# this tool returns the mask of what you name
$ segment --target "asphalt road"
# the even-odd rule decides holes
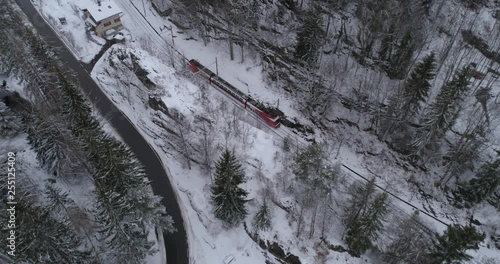
[[[31,1],[25,0],[16,0],[16,2],[29,19],[46,42],[58,51],[60,57],[65,62],[66,66],[73,70],[81,85],[83,91],[89,98],[102,115],[108,117],[110,123],[122,138],[130,147],[145,167],[146,172],[151,183],[154,193],[163,197],[162,203],[175,222],[174,226],[177,230],[174,234],[164,234],[164,238],[168,264],[189,264],[187,237],[184,226],[179,205],[172,186],[162,163],[154,151],[138,131],[134,125],[130,123],[123,113],[111,102],[90,76],[81,64],[47,24],[32,5]]]

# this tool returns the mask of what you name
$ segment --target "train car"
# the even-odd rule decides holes
[[[250,96],[246,95],[238,89],[230,84],[202,65],[197,61],[193,59],[189,61],[189,66],[192,72],[201,74],[203,77],[208,79],[211,84],[223,90],[244,105],[245,108],[249,109],[255,113],[264,121],[270,126],[274,128],[278,128],[280,126],[281,116],[275,116],[270,113],[266,113],[263,106],[258,102],[251,98]]]

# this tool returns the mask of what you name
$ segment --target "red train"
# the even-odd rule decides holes
[[[278,128],[281,123],[281,116],[275,114],[270,108],[266,107],[259,102],[253,99],[236,88],[202,65],[196,60],[193,59],[188,62],[190,68],[192,72],[197,73],[199,72],[204,77],[208,79],[210,83],[220,88],[243,104],[245,108],[252,110],[254,112],[263,120],[270,126],[274,128]]]

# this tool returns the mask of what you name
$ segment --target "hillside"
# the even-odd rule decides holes
[[[109,98],[130,120],[158,154],[169,175],[182,211],[189,244],[190,263],[456,263],[500,263],[500,111],[498,99],[500,92],[500,2],[492,0],[448,0],[444,1],[364,0],[349,1],[303,0],[266,0],[186,1],[182,0],[120,1],[123,41],[116,43],[86,32],[82,9],[92,0],[34,1],[37,8],[80,60],[86,64],[92,77]],[[82,210],[99,209],[103,199],[90,180],[85,182],[84,193],[68,188],[46,168],[29,135],[16,130],[15,135],[2,138],[1,144],[15,147],[25,165],[21,169],[35,172],[27,178],[43,193],[48,179],[57,179],[56,183]],[[273,130],[236,99],[187,66],[190,59],[195,59],[244,94],[284,113],[281,126]],[[155,249],[138,253],[136,259],[124,260],[103,253],[105,249],[116,245],[82,237],[82,247],[94,257],[104,254],[108,263],[142,263],[148,254],[148,263],[159,263]],[[23,69],[8,78],[10,86],[34,103],[41,98],[31,98],[29,82],[22,82]],[[70,117],[53,109],[55,117],[64,117],[66,121],[54,125],[65,129],[72,140]],[[91,210],[85,214],[98,227],[104,226]],[[99,250],[91,250],[91,243],[102,243]],[[34,204],[46,205],[43,195]],[[55,19],[63,16],[69,23],[63,24]],[[54,214],[55,219],[65,219],[65,214]],[[89,180],[93,175],[84,169]]]
[[[359,172],[367,178],[375,177],[379,184],[447,223],[468,224],[470,219],[477,219],[481,225],[476,227],[486,233],[486,246],[493,249],[498,243],[498,210],[499,206],[498,171],[495,171],[488,194],[478,199],[466,194],[465,190],[481,193],[485,185],[476,187],[485,167],[497,160],[498,138],[498,123],[499,65],[498,55],[500,30],[498,18],[499,3],[495,1],[415,1],[410,4],[404,1],[367,1],[215,1],[209,4],[195,1],[173,1],[173,13],[167,18],[185,34],[206,45],[218,46],[218,51],[235,63],[249,64],[262,69],[262,79],[267,90],[279,95],[285,114],[298,118],[302,124],[312,127],[316,133],[308,137],[329,146],[332,157]],[[423,147],[415,146],[423,133],[429,131],[424,125],[439,101],[439,93],[459,71],[468,66],[468,86],[456,103],[453,119],[441,133],[429,136]],[[398,120],[396,109],[400,107],[395,101],[405,100],[405,89],[413,71],[430,53],[434,53],[435,68],[427,89],[416,105],[418,109],[412,117]],[[234,72],[223,76],[244,89],[238,79],[245,73]],[[277,98],[258,91],[253,96],[271,103]],[[291,111],[283,101],[289,99]],[[442,230],[443,226],[438,224],[433,227]],[[315,210],[309,216],[314,218]]]

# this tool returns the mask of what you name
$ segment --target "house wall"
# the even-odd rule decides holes
[[[106,31],[110,29],[115,29],[122,26],[121,20],[119,15],[115,15],[102,21],[96,26],[95,30],[97,35],[101,37],[103,37],[104,36]]]

